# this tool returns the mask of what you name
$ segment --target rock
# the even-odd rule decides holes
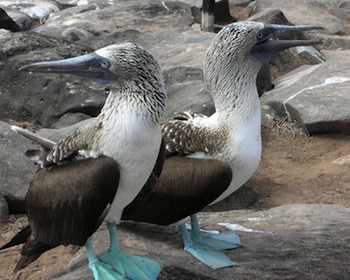
[[[235,18],[238,20],[244,20],[248,17],[250,16],[251,12],[250,5],[255,2],[252,0],[229,0],[229,4],[230,14]]]
[[[316,205],[287,205],[263,211],[246,211],[209,212],[200,214],[200,219],[203,225],[212,229],[224,230],[216,223],[239,223],[240,233],[243,247],[239,249],[225,252],[239,265],[219,270],[212,270],[201,264],[183,250],[179,235],[174,227],[158,227],[142,224],[125,223],[120,226],[119,230],[124,248],[134,254],[145,255],[159,261],[163,268],[162,273],[159,279],[209,279],[231,280],[256,279],[266,280],[293,279],[345,279],[350,272],[348,264],[350,260],[349,252],[350,248],[350,209],[329,205]],[[52,278],[56,280],[93,279],[85,260],[85,250],[81,249],[78,254],[80,257],[62,273]],[[95,236],[95,247],[99,253],[107,246],[106,231],[104,227]],[[237,224],[232,226],[238,228]],[[183,273],[184,277],[180,277]]]
[[[33,162],[25,157],[24,152],[29,148],[33,146],[30,141],[12,131],[9,124],[0,121],[0,153],[1,157],[0,166],[0,196],[16,200],[23,200],[27,191],[35,169]]]
[[[100,4],[89,4],[69,9],[56,13],[54,17],[50,18],[45,25],[35,29],[35,31],[44,34],[49,34],[61,38],[66,38],[69,34],[69,30],[78,30],[81,32],[76,34],[78,40],[92,41],[97,40],[101,34],[112,33],[118,31],[132,29],[146,31],[156,31],[170,29],[175,29],[180,30],[190,26],[193,22],[190,6],[184,3],[171,1],[162,2],[155,0],[146,0],[141,2],[137,0],[132,0],[128,1],[115,1],[112,6],[105,7]]]
[[[202,66],[203,56],[211,40],[215,34],[205,33],[201,32],[198,25],[191,27],[194,21],[191,10],[191,6],[182,2],[150,0],[144,1],[130,0],[132,1],[115,1],[112,6],[105,7],[98,1],[88,1],[89,4],[79,6],[61,11],[50,18],[45,25],[35,29],[36,32],[67,39],[78,42],[84,45],[90,45],[94,50],[110,44],[131,41],[140,44],[150,51],[160,62],[163,68],[167,68],[177,66]]]
[[[80,45],[76,45],[63,40],[29,32],[27,33],[11,33],[4,31],[0,33],[0,55],[1,59],[0,70],[0,86],[1,90],[0,109],[0,119],[5,120],[26,121],[41,126],[49,126],[56,121],[64,114],[68,112],[79,112],[90,113],[91,104],[95,104],[98,108],[93,110],[92,116],[95,116],[105,98],[105,86],[95,84],[90,81],[81,79],[70,75],[44,74],[19,72],[18,68],[23,65],[35,61],[66,58],[80,55],[90,51],[91,49]]]
[[[26,14],[22,12],[15,10],[8,10],[7,13],[10,18],[14,21],[17,26],[14,28],[9,29],[5,28],[3,28],[9,30],[14,31],[26,31],[32,28],[32,27],[35,23],[35,21],[30,17]]]
[[[6,10],[12,10],[16,12],[20,12],[26,15],[34,21],[38,23],[42,23],[49,18],[50,14],[58,12],[60,10],[57,2],[48,0],[34,0],[10,1],[6,1],[0,0],[0,5],[6,8]]]
[[[164,72],[165,81],[167,86],[168,98],[167,117],[171,117],[176,112],[186,111],[189,110],[207,115],[212,115],[215,111],[214,105],[211,97],[208,92],[204,89],[203,74],[201,69],[190,67],[174,67]]]
[[[326,49],[330,50],[335,49],[350,49],[350,37],[349,35],[345,36],[336,35],[318,34],[313,34],[315,39],[323,41],[322,42],[322,46],[321,44],[322,49]]]
[[[66,127],[72,125],[76,123],[87,119],[91,117],[90,116],[86,114],[82,113],[68,113],[66,114],[65,114],[55,123],[51,126],[51,128],[55,128],[57,129]]]
[[[0,195],[0,224],[7,221],[9,217],[9,211],[7,203],[4,197]]]
[[[55,142],[57,142],[63,138],[74,132],[77,128],[87,126],[92,122],[93,122],[94,118],[90,118],[79,122],[66,127],[64,127],[57,129],[51,128],[47,128],[39,129],[37,132],[38,134]]]
[[[256,0],[256,13],[272,7],[275,9],[279,9],[283,11],[283,12],[290,21],[298,25],[302,24],[315,25],[322,25],[326,30],[330,34],[346,34],[346,28],[343,23],[343,19],[334,14],[331,10],[332,8],[327,7],[327,3],[329,3],[330,7],[339,7],[339,2],[345,3],[347,1],[327,1],[319,0],[313,1],[303,0],[299,0],[297,6],[294,1],[286,0]],[[338,11],[342,9],[337,9]]]
[[[350,133],[350,116],[349,112],[350,100],[349,92],[350,86],[350,66],[349,51],[325,51],[328,60],[322,64],[311,66],[303,66],[285,76],[276,83],[276,87],[262,98],[262,103],[269,105],[275,109],[279,114],[288,116],[289,120],[297,122],[306,128],[309,134],[330,133]]]

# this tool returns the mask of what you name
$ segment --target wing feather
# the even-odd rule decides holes
[[[119,168],[116,162],[110,158],[106,157],[102,157],[95,159],[85,159],[71,162],[45,169],[41,169],[36,173],[26,196],[26,203],[28,216],[32,231],[32,235],[35,239],[48,244],[63,244],[84,245],[86,241],[97,229],[102,221],[101,216],[113,199],[117,190],[119,179]]]
[[[198,159],[174,156],[165,160],[160,177],[154,177],[155,181],[148,181],[148,185],[145,186],[131,204],[124,209],[123,215],[123,219],[162,225],[168,225],[176,222],[188,216],[198,212],[211,203],[225,191],[229,185],[232,179],[232,171],[230,167],[221,161],[208,159]]]

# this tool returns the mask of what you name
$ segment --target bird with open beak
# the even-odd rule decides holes
[[[191,112],[186,112],[162,124],[162,133],[168,159],[175,156],[199,159],[197,164],[207,162],[200,174],[191,178],[183,189],[191,190],[202,177],[217,174],[217,162],[221,162],[221,178],[211,185],[211,189],[226,188],[217,198],[213,198],[213,204],[222,201],[243,185],[252,177],[259,165],[261,154],[261,108],[256,85],[257,75],[262,65],[270,60],[280,52],[292,47],[315,45],[319,41],[307,40],[276,40],[277,34],[323,29],[318,26],[292,26],[265,24],[260,22],[242,21],[225,26],[215,37],[206,53],[203,68],[205,85],[215,104],[216,112],[209,117]],[[192,231],[188,230],[183,223],[179,225],[186,251],[210,267],[215,268],[230,266],[234,264],[221,250],[237,248],[241,242],[236,234],[230,233],[218,234],[201,231],[196,215],[192,214],[191,219]],[[139,221],[157,223],[155,216],[148,213],[156,213],[156,207],[147,211],[140,212],[141,204],[148,205],[145,193],[140,193],[137,197],[125,210],[123,216]],[[207,189],[207,193],[214,196],[214,192]],[[178,199],[177,207],[184,207]],[[185,176],[185,172],[179,176]],[[165,216],[166,211],[162,210]],[[153,201],[153,205],[158,204]]]

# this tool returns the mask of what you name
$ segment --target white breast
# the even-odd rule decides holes
[[[211,158],[223,161],[231,166],[233,174],[233,178],[230,185],[224,193],[211,204],[214,204],[226,198],[239,188],[250,179],[257,169],[261,158],[261,133],[260,110],[256,111],[255,115],[244,121],[230,120],[227,123],[232,126],[229,129],[230,136],[221,154],[211,155],[201,152],[195,153],[188,156],[189,157],[202,159]],[[220,127],[219,120],[217,114],[215,114],[211,118],[203,119],[198,125],[205,127],[211,127],[216,128]]]
[[[230,131],[230,140],[223,152],[219,157],[231,166],[233,174],[233,178],[229,187],[222,195],[211,204],[214,204],[226,198],[246,183],[253,175],[256,171],[260,162],[261,156],[261,133],[260,110],[246,122],[243,125],[237,126]]]
[[[152,171],[159,152],[161,141],[161,131],[159,125],[155,125],[151,122],[142,119],[142,116],[131,110],[126,110],[123,112],[113,115],[113,120],[110,120],[103,125],[102,133],[98,144],[102,153],[115,159],[118,163],[120,167],[120,179],[117,192],[106,219],[110,222],[119,223],[123,210],[137,195],[144,185]]]

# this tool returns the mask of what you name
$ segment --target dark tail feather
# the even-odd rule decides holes
[[[0,9],[0,29],[5,29],[10,31],[15,32],[21,31],[21,29],[17,23],[6,13],[6,11],[1,8]]]
[[[29,237],[31,233],[31,229],[29,225],[28,225],[19,232],[7,243],[1,247],[0,246],[0,251],[11,247],[16,246],[23,243],[27,243],[26,242]]]
[[[48,244],[40,242],[37,241],[32,239],[32,236],[26,243],[22,249],[21,254],[21,258],[17,264],[14,270],[14,272],[16,272],[24,268],[28,265],[33,262],[37,259],[44,253],[49,250],[57,246],[57,245]]]
[[[32,255],[26,256],[28,255],[22,255],[16,266],[14,270],[14,274],[15,273],[29,265],[29,264],[33,262],[38,258],[40,257],[40,254],[36,255]]]

